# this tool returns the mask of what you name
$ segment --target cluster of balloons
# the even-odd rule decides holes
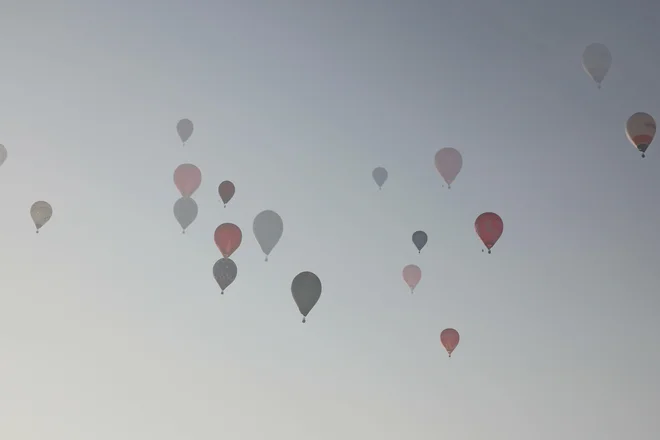
[[[223,223],[216,228],[214,235],[214,241],[222,256],[213,266],[212,272],[213,276],[221,290],[221,295],[234,282],[238,274],[237,264],[230,258],[241,245],[243,236],[240,227],[233,223]],[[182,228],[183,233],[194,222],[198,214],[198,206],[191,196],[200,187],[202,178],[200,169],[192,164],[187,163],[178,166],[174,173],[174,182],[181,195],[174,205],[174,216]],[[269,256],[279,242],[283,234],[283,221],[279,214],[271,210],[264,210],[255,217],[253,223],[253,232],[260,247],[265,255],[266,263]],[[305,323],[307,316],[320,298],[322,287],[320,279],[312,272],[304,271],[294,277],[291,287],[293,297]],[[236,188],[233,182],[225,180],[218,187],[218,193],[225,208],[235,195]],[[192,135],[194,126],[190,119],[182,119],[177,124],[176,128],[183,147]]]
[[[654,138],[656,131],[656,123],[653,117],[646,113],[642,112],[637,112],[630,117],[626,124],[626,135],[629,141],[636,147],[643,157]],[[603,81],[608,73],[612,63],[612,57],[611,53],[607,47],[600,43],[594,43],[587,46],[583,53],[582,61],[583,67],[586,72],[597,85],[600,90]]]

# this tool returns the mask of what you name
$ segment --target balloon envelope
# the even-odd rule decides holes
[[[242,233],[239,227],[231,223],[224,223],[217,227],[214,234],[214,240],[224,258],[228,258],[237,250],[241,243],[242,239]]]
[[[228,258],[222,258],[215,263],[213,267],[213,275],[220,288],[222,294],[233,282],[237,276],[237,267],[234,261]]]
[[[463,163],[462,156],[459,151],[453,148],[443,148],[436,153],[435,158],[435,164],[436,168],[448,186],[449,189],[462,168]]]
[[[494,246],[501,236],[503,232],[503,222],[501,218],[498,214],[491,212],[487,212],[479,215],[475,221],[475,229],[477,234],[489,251]]]
[[[6,161],[8,153],[6,148],[4,145],[0,144],[0,167]]]
[[[188,119],[181,119],[177,124],[177,132],[181,140],[184,144],[191,136],[193,132],[194,128],[193,122]]]
[[[592,79],[594,81],[600,86],[611,66],[612,58],[610,51],[605,45],[598,43],[593,43],[586,47],[582,59],[583,68]]]
[[[37,231],[43,227],[50,219],[53,213],[53,209],[49,203],[44,201],[37,201],[31,206],[30,213],[32,219],[36,227]]]
[[[280,216],[275,212],[271,210],[264,210],[255,217],[253,224],[253,232],[262,250],[266,256],[266,262],[268,257],[283,235],[283,222]]]
[[[173,212],[176,219],[184,231],[193,223],[196,218],[198,214],[198,206],[194,200],[188,197],[182,197],[176,201],[173,208]]]
[[[202,178],[201,173],[198,167],[192,164],[187,163],[179,165],[175,170],[174,175],[174,182],[182,197],[191,197],[194,192],[200,187]]]
[[[404,280],[410,288],[412,293],[415,288],[421,280],[422,274],[421,270],[418,266],[410,264],[404,267],[402,274]]]
[[[417,231],[413,233],[412,238],[413,243],[416,247],[421,254],[421,251],[425,246],[427,244],[428,238],[427,234],[423,231]]]
[[[307,316],[318,301],[321,295],[322,287],[320,279],[312,272],[305,271],[298,274],[292,281],[291,290],[295,301],[303,318],[303,322],[305,322]]]
[[[380,189],[382,187],[388,178],[388,172],[385,168],[381,167],[378,167],[373,170],[372,175],[373,179]]]
[[[447,328],[441,332],[440,339],[442,344],[448,353],[450,358],[453,351],[454,351],[459,343],[460,338],[459,334],[455,329],[451,328]]]
[[[230,181],[223,181],[218,188],[218,192],[221,199],[225,205],[232,199],[235,193],[235,188],[234,184]]]
[[[631,116],[626,123],[626,133],[629,140],[640,152],[645,153],[654,138],[656,131],[656,123],[653,117],[646,113],[642,112],[638,112]]]

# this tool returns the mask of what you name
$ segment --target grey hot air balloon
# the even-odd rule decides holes
[[[412,237],[412,241],[420,253],[421,253],[421,251],[425,246],[427,244],[428,238],[427,234],[423,231],[417,231],[413,233]]]
[[[292,281],[291,290],[295,301],[303,318],[302,322],[305,323],[307,316],[319,300],[322,290],[321,282],[317,275],[309,271],[305,271],[298,274]]]
[[[381,167],[378,167],[373,170],[372,175],[373,179],[380,189],[382,189],[383,184],[384,185],[388,178],[388,172],[385,168]]]
[[[583,53],[583,68],[597,85],[600,90],[601,85],[611,66],[612,60],[612,56],[608,48],[604,45],[600,43],[593,43],[586,47],[585,51]]]
[[[224,294],[224,292],[233,282],[237,276],[237,267],[235,263],[232,259],[226,258],[222,258],[215,263],[213,267],[213,275],[216,281],[221,289],[221,294]]]
[[[183,144],[185,144],[193,134],[194,126],[192,121],[188,119],[181,119],[177,124],[176,128],[179,136]]]
[[[268,257],[283,235],[283,222],[280,216],[275,212],[271,210],[264,210],[255,217],[253,224],[253,232],[262,250],[266,256],[264,261],[268,261]]]
[[[173,212],[176,219],[182,228],[182,233],[185,233],[185,230],[193,223],[196,218],[198,214],[198,206],[192,198],[188,197],[180,197],[175,203],[173,207]]]
[[[8,154],[5,146],[1,144],[0,145],[0,167],[6,161],[7,157]]]
[[[51,219],[53,212],[51,205],[47,202],[43,201],[36,201],[32,206],[30,210],[30,214],[33,221],[36,227],[36,232],[39,233],[39,230]]]

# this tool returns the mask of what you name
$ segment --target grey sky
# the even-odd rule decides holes
[[[0,437],[14,440],[347,439],[656,439],[660,430],[658,283],[657,269],[660,168],[658,144],[642,160],[624,136],[625,119],[640,110],[659,118],[658,1],[501,1],[285,0],[225,2],[31,1],[2,4],[0,139],[10,154],[0,171],[3,235],[0,254]],[[171,179],[175,167],[188,161],[201,167],[204,182],[194,196],[201,214],[182,237],[171,208],[179,195]],[[239,276],[222,297],[210,271],[220,255],[212,239],[215,227],[228,220],[243,228],[243,244],[233,256]],[[290,293],[291,279],[304,269],[315,272],[323,282],[324,293],[304,326]],[[284,235],[266,263],[252,232],[252,218],[265,208],[277,211],[284,219]],[[604,42],[613,54],[613,66],[599,92],[580,66],[582,50],[591,42]],[[504,234],[490,256],[482,253],[472,222],[483,211],[496,211],[504,219]],[[462,151],[465,166],[450,191],[444,190],[433,163],[434,152],[449,145]],[[37,237],[28,210],[36,199],[52,203],[54,216]],[[460,330],[462,341],[450,361],[439,344],[439,332],[447,326]],[[400,274],[409,263],[420,265],[424,275],[412,298]],[[216,187],[225,178],[236,182],[236,196],[225,210],[218,201]],[[180,118],[191,118],[196,131],[182,149],[174,127]],[[410,235],[420,228],[430,235],[426,249],[418,256]],[[386,167],[390,178],[380,192],[370,177],[374,166]]]

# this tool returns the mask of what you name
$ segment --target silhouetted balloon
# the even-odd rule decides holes
[[[410,288],[411,293],[413,293],[415,288],[421,280],[422,274],[421,270],[418,266],[410,264],[404,267],[402,274],[403,278],[406,283]]]
[[[451,189],[451,185],[454,181],[462,168],[463,162],[462,157],[459,151],[453,148],[443,148],[436,153],[435,158],[435,164],[436,168],[448,186],[448,189]]]
[[[307,316],[318,301],[322,291],[322,287],[320,279],[312,272],[305,271],[298,274],[292,281],[291,290],[295,301],[303,318],[302,322],[305,323]]]
[[[192,134],[194,129],[194,126],[192,121],[188,119],[181,119],[177,124],[177,132],[181,140],[184,145],[188,141]]]
[[[630,142],[642,153],[642,157],[645,157],[645,153],[653,140],[656,133],[656,123],[653,117],[646,113],[638,112],[631,116],[626,123],[626,134]]]
[[[475,229],[477,234],[488,250],[489,255],[491,252],[491,248],[494,246],[501,236],[503,232],[503,222],[500,216],[491,212],[487,212],[479,215],[475,221]]]
[[[427,244],[428,238],[427,234],[423,231],[417,231],[413,233],[412,237],[412,241],[420,253],[421,253],[421,251],[425,246]]]
[[[221,252],[224,258],[229,258],[239,247],[242,241],[242,233],[239,227],[231,223],[224,223],[217,227],[214,234],[214,241]]]
[[[455,329],[451,328],[447,328],[441,332],[440,339],[442,344],[448,353],[450,358],[453,351],[454,351],[459,343],[460,338],[459,334]]]
[[[232,199],[235,193],[235,188],[234,184],[230,181],[223,181],[218,188],[218,192],[220,197],[223,203],[226,208],[227,203]]]
[[[37,201],[31,206],[30,213],[32,219],[36,227],[37,234],[41,228],[51,219],[53,212],[51,205],[47,202],[43,201]]]
[[[182,233],[185,233],[185,230],[193,223],[196,218],[198,214],[198,207],[195,201],[188,197],[182,197],[176,201],[173,208],[173,212],[176,219],[182,228]]]
[[[175,170],[174,175],[174,182],[182,197],[191,197],[194,192],[200,187],[202,178],[201,173],[198,167],[192,164],[187,163],[179,165]]]
[[[378,167],[373,170],[372,175],[373,179],[380,189],[382,189],[382,187],[387,180],[388,178],[388,172],[385,168],[381,167]]]
[[[597,85],[600,90],[601,84],[609,70],[612,62],[612,57],[610,51],[605,45],[598,43],[593,43],[586,47],[582,58],[583,68]]]
[[[6,161],[8,154],[6,147],[4,145],[0,144],[0,167]]]
[[[237,267],[233,260],[226,258],[222,258],[215,263],[213,267],[213,275],[216,281],[221,289],[221,294],[224,294],[224,292],[233,282],[237,276]]]
[[[262,250],[266,256],[264,261],[268,261],[268,257],[283,235],[283,222],[280,216],[275,212],[271,210],[264,210],[255,217],[253,224],[253,232]]]

